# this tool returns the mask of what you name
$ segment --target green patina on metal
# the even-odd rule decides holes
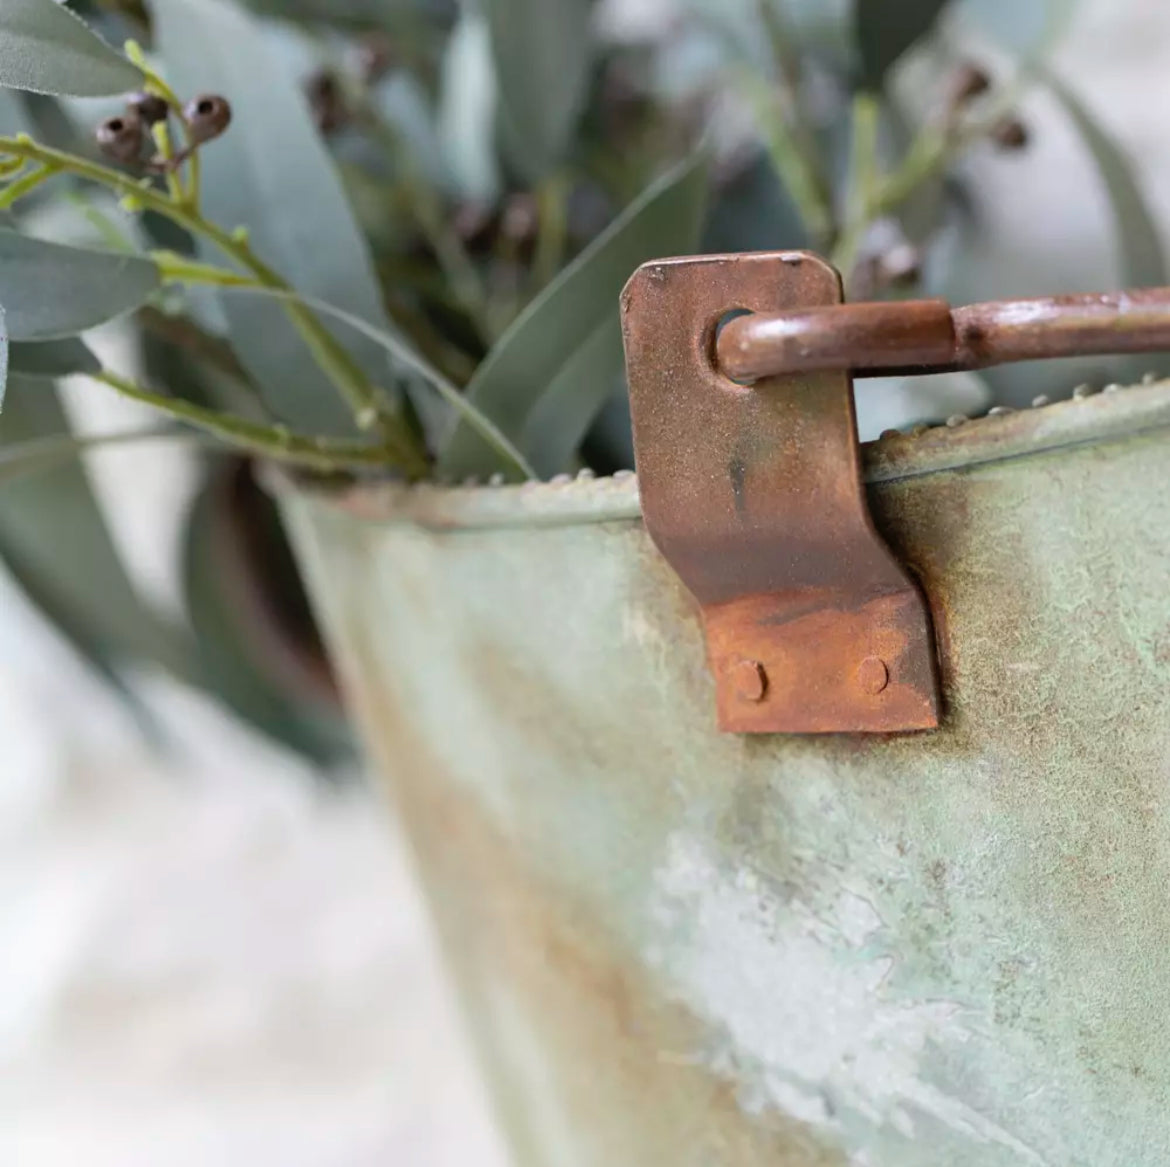
[[[1148,1167],[1170,1160],[1170,385],[1158,384],[881,442],[865,451],[871,506],[884,537],[924,583],[938,632],[946,708],[943,729],[915,736],[741,737],[714,732],[711,682],[694,605],[644,535],[631,480],[475,490],[374,490],[348,502],[292,497],[288,505],[366,737],[413,838],[433,907],[520,1164],[533,1165],[772,1165]]]

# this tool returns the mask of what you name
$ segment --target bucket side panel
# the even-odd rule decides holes
[[[481,1048],[524,1164],[796,1164],[1143,1167],[1170,1161],[1170,607],[1170,443],[1160,434],[886,483],[870,492],[881,531],[924,582],[939,633],[946,704],[944,729],[929,735],[741,738],[717,733],[697,611],[635,522],[441,533],[361,522],[312,503],[297,503],[302,540],[356,707],[411,834]]]

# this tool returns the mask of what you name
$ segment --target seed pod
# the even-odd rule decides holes
[[[356,60],[357,71],[365,84],[371,85],[382,79],[394,66],[396,62],[394,48],[390,40],[384,36],[373,34],[366,38],[357,49]]]
[[[169,114],[169,106],[165,99],[158,95],[146,92],[141,92],[130,96],[128,103],[128,109],[137,115],[144,125],[151,126],[166,120]]]
[[[1001,149],[1009,151],[1016,151],[1024,149],[1028,145],[1030,137],[1028,129],[1018,117],[1011,116],[1001,121],[991,132],[991,140]]]
[[[185,105],[183,113],[193,144],[201,144],[218,137],[229,127],[232,116],[231,107],[227,99],[219,95],[205,94],[194,98]]]
[[[95,135],[99,147],[104,154],[123,163],[134,163],[140,159],[146,138],[142,122],[136,113],[130,111],[125,114],[111,117],[102,122],[97,128]]]
[[[348,119],[348,112],[345,101],[336,77],[331,73],[322,71],[313,75],[307,82],[305,91],[315,125],[322,134],[330,134],[341,128]]]
[[[473,200],[459,204],[451,214],[451,228],[467,249],[474,254],[488,253],[492,248],[499,225],[497,216],[490,205]]]
[[[917,282],[921,275],[922,256],[918,248],[908,242],[902,242],[890,248],[879,257],[877,263],[877,273],[879,281],[883,286],[899,288],[912,285]]]
[[[948,106],[953,111],[959,111],[975,99],[985,94],[991,87],[991,79],[987,71],[974,62],[964,61],[955,71],[948,86]]]
[[[535,239],[539,226],[539,210],[535,197],[526,191],[510,195],[504,206],[501,224],[501,231],[504,237],[519,245],[530,243]]]

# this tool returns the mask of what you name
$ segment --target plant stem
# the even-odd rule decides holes
[[[831,260],[847,281],[857,261],[859,252],[867,231],[876,216],[877,192],[879,184],[877,143],[880,106],[875,94],[860,92],[853,101],[852,141],[849,177],[849,187],[844,228],[833,250]]]
[[[738,78],[739,87],[753,108],[771,160],[796,207],[814,247],[823,248],[833,236],[835,226],[832,206],[817,168],[806,152],[776,96],[760,78],[747,75]]]
[[[562,175],[554,175],[541,183],[535,191],[539,214],[538,234],[532,268],[536,290],[542,289],[554,278],[563,261],[568,239],[568,213],[567,204],[571,188],[570,182]]]
[[[335,472],[361,467],[385,467],[388,448],[356,442],[294,434],[279,426],[267,426],[199,406],[185,400],[163,396],[109,370],[103,370],[86,376],[113,389],[124,397],[140,402],[254,455],[325,472]],[[424,458],[412,463],[407,461],[413,451],[400,449],[393,451],[411,477],[422,477],[429,467]]]
[[[358,119],[402,169],[399,186],[405,196],[407,208],[425,238],[439,265],[450,284],[456,299],[475,325],[485,342],[490,341],[489,297],[480,273],[462,241],[452,228],[431,186],[421,178],[409,143],[368,98],[359,98],[357,111]]]
[[[789,127],[793,146],[801,164],[818,219],[823,218],[828,225],[825,234],[816,241],[820,244],[826,244],[835,219],[830,182],[826,174],[821,151],[807,118],[800,90],[803,65],[794,34],[782,5],[776,0],[758,0],[760,19],[767,36],[775,69],[782,116]]]
[[[895,170],[883,179],[876,175],[876,155],[871,165],[858,156],[858,150],[870,150],[864,139],[859,143],[857,135],[863,131],[876,137],[877,105],[871,111],[855,107],[855,120],[853,196],[856,200],[855,210],[833,255],[834,264],[846,275],[856,259],[856,251],[871,223],[896,211],[921,185],[942,173],[976,142],[985,137],[1018,102],[1034,71],[1033,66],[1025,65],[1011,83],[1003,88],[989,104],[983,116],[965,125],[928,125],[920,131]],[[868,176],[856,176],[859,165]],[[867,128],[865,123],[872,117],[874,126]],[[857,119],[859,112],[863,118],[860,124]]]
[[[54,168],[47,165],[40,165],[25,175],[6,186],[0,194],[0,209],[5,209],[13,205],[20,199],[39,186],[54,173]]]
[[[251,274],[255,281],[273,290],[292,291],[291,286],[252,251],[245,237],[229,233],[208,220],[189,202],[177,201],[157,189],[103,165],[37,143],[24,135],[0,138],[0,154],[15,156],[98,183],[164,216],[217,247],[226,256]],[[344,397],[362,430],[378,427],[386,438],[407,433],[400,420],[387,410],[379,394],[356,363],[312,311],[293,300],[285,300],[285,310],[316,361]]]
[[[143,427],[127,430],[85,435],[59,435],[17,442],[0,449],[0,488],[17,479],[49,469],[78,457],[89,450],[148,441],[169,440],[210,442],[209,436],[195,432],[187,432],[169,426],[148,428]]]

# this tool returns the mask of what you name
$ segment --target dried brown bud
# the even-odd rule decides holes
[[[150,126],[166,120],[169,114],[169,106],[165,99],[158,95],[146,92],[141,92],[132,95],[128,101],[128,109],[136,115],[144,125]]]
[[[537,233],[539,225],[539,211],[535,197],[526,191],[509,196],[504,207],[501,222],[501,231],[504,237],[515,243],[522,244],[533,241]]]
[[[190,132],[193,145],[201,144],[220,136],[230,125],[232,115],[231,106],[225,97],[212,94],[204,94],[194,98],[184,106],[183,116]]]
[[[467,201],[456,207],[453,213],[451,223],[452,229],[468,250],[475,252],[490,250],[497,226],[494,210],[489,204],[476,201]]]
[[[109,117],[98,126],[95,135],[98,144],[103,153],[110,157],[127,164],[137,162],[140,158],[147,138],[141,121],[134,112]]]
[[[384,36],[372,34],[363,41],[357,50],[356,59],[357,70],[362,79],[367,85],[375,83],[384,77],[395,65],[396,57],[392,43]]]
[[[909,242],[903,242],[892,247],[879,256],[877,262],[877,280],[881,286],[892,287],[904,287],[916,283],[921,275],[921,255],[919,249]]]
[[[1028,145],[1030,138],[1029,131],[1023,122],[1017,117],[1012,116],[1004,119],[991,131],[991,139],[1001,150],[1016,151],[1024,149]]]
[[[960,64],[952,76],[948,88],[948,106],[953,111],[959,111],[974,100],[988,92],[991,87],[991,78],[987,71],[973,62],[967,61]]]
[[[322,71],[313,75],[306,84],[305,91],[315,125],[322,134],[330,134],[342,127],[348,119],[348,112],[345,101],[336,77],[331,73]]]

